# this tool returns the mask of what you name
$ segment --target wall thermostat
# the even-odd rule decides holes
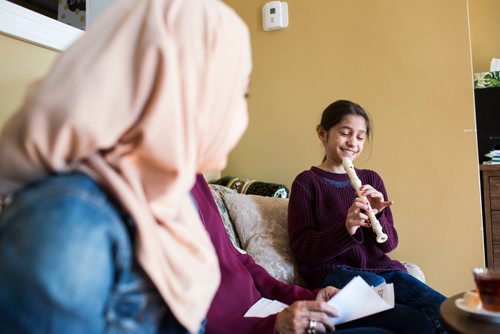
[[[263,30],[267,31],[286,28],[288,25],[288,4],[283,1],[273,1],[266,3],[263,7],[262,11],[263,17]]]

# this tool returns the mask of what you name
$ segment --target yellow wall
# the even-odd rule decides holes
[[[315,134],[315,127],[325,106],[336,99],[350,99],[361,104],[371,114],[374,124],[374,143],[365,149],[366,154],[354,162],[358,167],[374,169],[383,177],[394,205],[395,222],[400,236],[400,244],[393,257],[415,262],[423,268],[429,284],[449,296],[473,287],[471,267],[483,265],[479,175],[476,149],[470,48],[466,0],[431,0],[411,1],[389,0],[368,1],[318,0],[314,1],[288,0],[290,26],[284,30],[264,32],[261,27],[261,8],[266,1],[226,0],[250,26],[253,46],[254,66],[249,102],[250,122],[248,131],[232,154],[224,174],[290,184],[299,172],[321,162],[322,154],[321,146]]]
[[[491,58],[500,58],[500,1],[496,0],[469,0],[469,10],[471,37],[473,61],[473,66],[474,72],[482,72],[489,71],[490,67]]]
[[[2,50],[0,60],[0,126],[4,123],[7,117],[18,108],[26,93],[26,90],[30,82],[43,76],[49,68],[58,53],[35,45],[31,44],[0,34],[0,50]]]

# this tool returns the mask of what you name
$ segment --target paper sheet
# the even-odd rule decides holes
[[[395,302],[394,290],[393,285],[392,283],[389,284],[385,284],[385,283],[373,288],[372,288],[384,301],[393,307]]]
[[[285,309],[288,305],[275,300],[271,300],[266,298],[262,298],[251,306],[245,314],[244,317],[266,317],[273,314],[278,313]]]
[[[384,284],[375,288],[370,287],[360,276],[356,276],[342,289],[327,302],[334,306],[338,311],[338,317],[331,318],[335,325],[341,324],[353,320],[390,309],[394,307],[394,293],[392,284]]]
[[[332,320],[336,325],[390,309],[394,307],[394,292],[392,284],[383,284],[376,287],[370,287],[359,275],[353,279],[333,297],[327,302],[334,306],[338,311],[338,317],[333,317]],[[278,313],[289,306],[276,300],[261,298],[245,313],[244,317],[266,317],[272,314]]]

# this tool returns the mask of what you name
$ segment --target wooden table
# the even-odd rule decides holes
[[[488,322],[473,318],[455,306],[455,300],[463,297],[463,293],[460,293],[449,298],[440,305],[440,314],[441,320],[444,326],[450,334],[456,333],[479,334],[496,334],[500,333],[500,323],[496,323]]]

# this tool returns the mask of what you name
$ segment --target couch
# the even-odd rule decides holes
[[[239,193],[237,190],[217,184],[210,184],[212,194],[216,202],[226,230],[234,246],[241,252],[247,253],[260,265],[268,271],[271,276],[285,283],[304,285],[304,281],[300,276],[290,250],[288,242],[287,220],[288,204],[288,198],[281,198]],[[421,270],[415,263],[400,261],[412,275],[424,282],[426,278]],[[281,196],[284,192],[280,192],[277,196]]]

